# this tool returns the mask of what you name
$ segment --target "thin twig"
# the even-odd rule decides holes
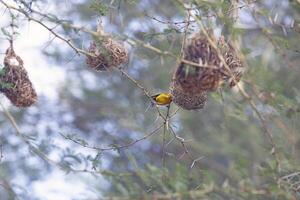
[[[67,171],[77,173],[87,173],[97,175],[101,174],[105,174],[106,171],[104,170],[97,171],[93,171],[85,169],[75,169],[70,166],[67,166],[62,163],[57,162],[49,158],[47,155],[31,144],[30,140],[27,137],[27,136],[22,133],[19,127],[14,118],[10,113],[3,105],[0,101],[0,105],[2,108],[2,110],[7,119],[9,120],[15,130],[16,135],[27,145],[32,152],[49,164],[58,168],[64,171]]]
[[[167,112],[164,123],[163,124],[163,139],[162,154],[162,163],[164,168],[165,166],[165,162],[166,162],[165,158],[166,148],[166,133],[169,129],[169,123],[170,115],[169,117],[170,111],[170,106],[172,105],[168,105],[167,108]]]
[[[262,127],[263,131],[269,140],[269,144],[270,143],[272,147],[271,152],[274,155],[275,159],[277,168],[280,172],[281,168],[281,163],[274,140],[272,133],[270,132],[268,128],[265,120],[258,110],[250,95],[244,91],[244,89],[238,84],[236,79],[227,63],[226,62],[222,54],[215,43],[213,39],[211,39],[211,38],[206,30],[204,25],[199,17],[192,13],[192,17],[196,20],[198,25],[201,29],[203,33],[206,37],[208,41],[213,48],[217,53],[220,60],[223,65],[232,78],[239,91],[245,99],[246,99],[253,110],[258,117],[262,125]],[[189,7],[186,7],[185,3],[180,0],[177,0],[184,9],[189,9]]]
[[[179,57],[183,58],[184,56],[184,48],[186,43],[187,33],[189,28],[191,15],[190,10],[189,8],[187,11],[187,13],[188,13],[186,21],[187,21],[187,23],[186,27],[184,31],[184,35],[182,40],[181,51],[181,56]]]
[[[20,137],[18,138],[21,138],[23,142],[27,144],[30,149],[31,150],[35,153],[45,161],[48,163],[52,164],[57,165],[57,163],[49,158],[42,152],[37,148],[32,145],[26,135],[23,134],[20,129],[14,118],[10,113],[3,105],[0,101],[0,105],[4,114],[6,117],[10,122],[15,130],[16,135]]]
[[[15,191],[9,182],[9,181],[0,176],[0,186],[3,188],[9,193],[10,197],[13,197],[14,200],[20,200],[17,193]]]
[[[79,145],[85,148],[99,151],[100,152],[108,151],[113,150],[118,150],[122,149],[127,148],[134,145],[139,142],[144,140],[150,137],[159,131],[163,126],[163,124],[162,124],[156,128],[152,131],[148,133],[142,137],[133,141],[129,143],[124,145],[118,146],[115,144],[113,144],[109,147],[103,147],[91,146],[87,144],[83,144],[76,139],[75,139],[72,137],[65,135],[61,133],[59,133],[63,138],[71,141],[74,143]]]
[[[70,39],[67,39],[61,36],[55,32],[54,31],[53,29],[49,27],[44,23],[43,22],[32,17],[26,12],[23,10],[19,8],[13,6],[6,3],[2,0],[0,0],[0,2],[4,5],[10,10],[10,9],[15,10],[23,14],[28,20],[33,21],[39,24],[50,32],[57,38],[58,38],[66,43],[78,54],[83,54],[87,55],[94,56],[94,55],[87,52],[83,50],[78,48],[72,43]]]
[[[143,92],[147,97],[151,102],[152,100],[152,98],[149,92],[137,81],[127,73],[127,72],[120,68],[118,68],[118,71],[123,75],[135,85],[140,89],[143,91]],[[164,116],[161,112],[158,106],[158,105],[155,104],[156,112],[157,110],[158,114],[163,120],[164,121],[166,120]]]
[[[271,152],[275,157],[277,167],[280,172],[281,166],[281,162],[277,152],[276,144],[275,144],[273,135],[272,134],[268,129],[266,121],[257,108],[252,98],[237,82],[231,70],[227,64],[219,49],[218,49],[216,45],[213,41],[209,36],[200,20],[198,20],[200,26],[206,36],[207,37],[210,44],[217,52],[220,59],[223,64],[228,72],[229,72],[233,80],[239,91],[245,99],[246,99],[253,110],[258,117],[262,125],[262,128],[270,143],[272,147]]]

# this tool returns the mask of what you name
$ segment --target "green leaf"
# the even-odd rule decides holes
[[[241,50],[244,55],[247,55],[251,53],[252,51],[252,49],[248,48],[245,48],[241,49]]]
[[[91,9],[101,16],[106,16],[109,10],[108,6],[100,2],[95,0],[95,1],[92,2],[90,6]]]

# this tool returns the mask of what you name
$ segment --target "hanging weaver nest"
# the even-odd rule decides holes
[[[243,67],[234,50],[231,45],[226,42],[222,36],[218,41],[210,34],[211,39],[216,43],[229,68],[230,68],[231,72],[229,72],[220,60],[219,56],[217,52],[210,44],[206,36],[202,33],[198,33],[187,41],[184,50],[184,61],[181,62],[177,68],[174,79],[177,84],[181,86],[183,90],[193,93],[200,93],[203,91],[214,91],[221,86],[227,81],[231,87],[235,85],[234,81],[231,74],[234,76],[237,82],[241,78],[242,72]]]
[[[176,83],[173,83],[173,85],[171,88],[171,93],[173,97],[172,100],[173,102],[184,109],[189,110],[195,110],[202,109],[204,106],[207,99],[207,92],[203,91],[199,93],[192,93],[182,90],[180,86],[176,85]]]
[[[128,52],[126,48],[120,43],[110,38],[105,38],[98,41],[91,42],[88,52],[94,55],[95,56],[92,56],[88,55],[86,59],[86,64],[91,68],[97,71],[106,71],[111,68],[127,62],[128,60]]]
[[[199,33],[188,39],[186,44],[184,47],[184,59],[179,63],[173,78],[173,84],[172,82],[171,92],[173,96],[173,102],[184,109],[191,110],[203,108],[207,98],[207,92],[214,91],[226,83],[232,88],[240,79],[243,71],[243,66],[234,49],[228,42],[226,42],[223,36],[217,40],[213,35],[212,31],[208,31],[210,39],[216,44],[221,55],[218,55],[218,51],[211,45],[207,38],[203,33]],[[219,58],[222,56],[231,71],[227,70],[226,68]]]
[[[30,106],[37,101],[37,95],[34,89],[30,80],[29,80],[27,72],[23,66],[23,61],[20,57],[16,55],[12,46],[6,50],[6,55],[4,59],[4,64],[3,73],[0,77],[1,86],[0,91],[4,93],[7,98],[17,107],[26,107]]]

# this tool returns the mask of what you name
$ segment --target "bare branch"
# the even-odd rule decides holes
[[[149,138],[158,132],[163,126],[163,124],[162,124],[156,128],[152,131],[148,133],[142,137],[131,142],[127,144],[119,146],[117,144],[113,144],[109,147],[104,147],[90,146],[87,144],[83,144],[77,140],[72,137],[65,135],[61,133],[59,133],[62,137],[75,143],[85,148],[99,151],[100,152],[108,151],[113,150],[118,150],[122,149],[127,148],[134,145],[139,142],[145,140]]]

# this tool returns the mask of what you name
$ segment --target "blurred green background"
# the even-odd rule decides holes
[[[15,119],[22,133],[17,135],[3,108],[0,117],[0,139],[1,149],[0,172],[0,200],[25,199],[91,199],[235,199],[258,199],[265,200],[300,199],[299,169],[300,137],[300,78],[300,3],[295,0],[267,0],[255,1],[215,0],[209,1],[195,0],[191,1],[161,0],[97,0],[48,1],[44,0],[24,1],[5,1],[0,1],[0,8],[3,13],[1,43],[1,60],[7,47],[12,15],[17,34],[15,44],[28,30],[28,16],[43,22],[64,38],[69,39],[79,48],[87,49],[92,39],[91,35],[60,24],[65,23],[96,30],[97,23],[101,19],[106,32],[116,39],[123,40],[130,53],[130,60],[122,68],[151,94],[168,90],[177,62],[174,57],[158,53],[144,46],[149,45],[180,57],[182,41],[185,33],[189,36],[199,30],[198,23],[192,18],[187,28],[187,12],[180,2],[193,7],[191,13],[197,16],[206,27],[213,29],[216,35],[222,34],[237,46],[243,56],[246,70],[240,85],[250,96],[255,106],[265,120],[265,126],[274,138],[275,150],[272,146],[260,120],[249,103],[237,89],[224,88],[220,91],[210,93],[205,108],[199,111],[185,111],[172,104],[170,112],[172,116],[169,122],[170,129],[161,128],[151,136],[128,147],[119,148],[148,134],[164,123],[155,107],[149,107],[150,102],[141,89],[117,69],[106,72],[96,72],[86,67],[84,55],[78,56],[68,45],[49,33],[49,39],[37,49],[50,71],[40,73],[40,79],[49,79],[48,74],[57,66],[65,79],[55,86],[54,98],[49,98],[46,90],[38,86],[39,103],[27,109],[16,108],[6,103],[2,103]],[[75,184],[84,185],[84,192],[76,197]],[[7,10],[5,3],[16,6],[29,16],[15,10]],[[98,151],[94,146],[101,148],[113,146],[112,150]],[[60,184],[74,187],[74,191],[65,190]],[[40,190],[57,184],[54,191]],[[161,106],[160,111],[166,116],[167,109]],[[176,139],[172,130],[185,141]],[[37,14],[37,10],[48,17]],[[15,50],[21,57],[23,52]],[[53,181],[56,177],[64,180]],[[35,59],[34,55],[26,59]],[[2,96],[1,101],[8,101]],[[32,82],[38,85],[38,80]]]

